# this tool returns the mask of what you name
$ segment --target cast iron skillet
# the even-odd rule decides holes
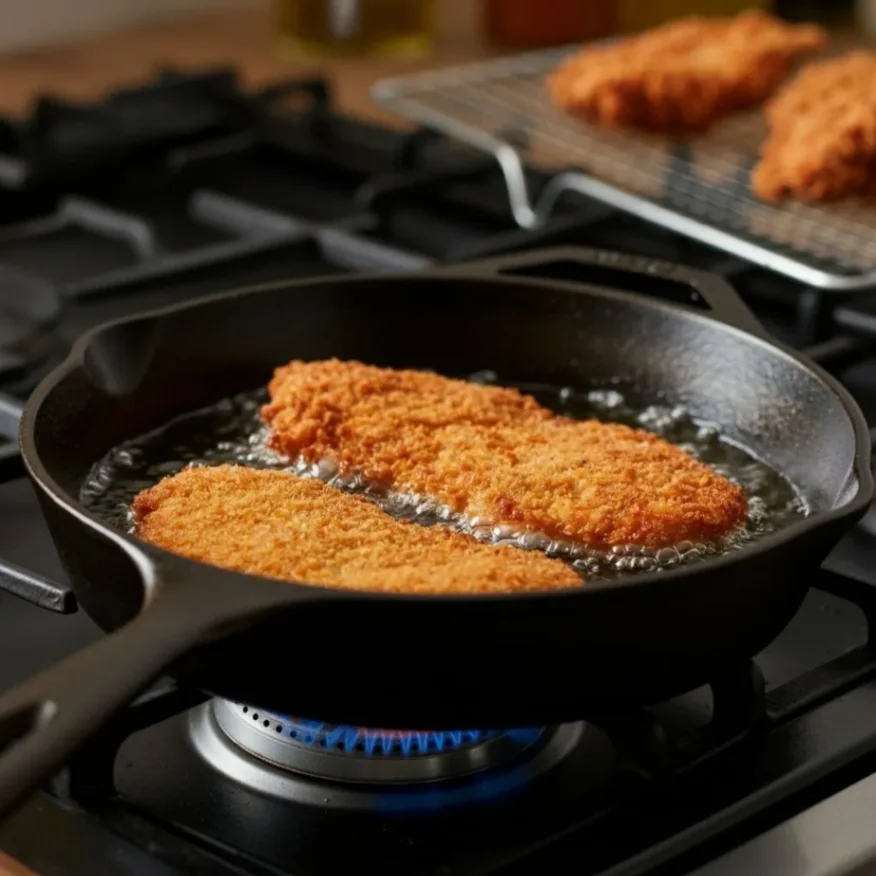
[[[573,249],[553,250],[418,275],[331,279],[249,289],[116,322],[91,332],[33,395],[22,420],[21,451],[79,603],[110,635],[0,698],[0,815],[53,771],[115,711],[167,668],[185,684],[277,712],[383,727],[525,726],[586,716],[588,710],[652,701],[678,694],[741,666],[779,633],[803,601],[810,573],[867,507],[873,494],[866,423],[848,393],[820,370],[769,340],[730,287],[710,275],[634,257]],[[662,573],[559,593],[452,597],[412,597],[351,592],[276,582],[222,571],[173,556],[101,524],[78,504],[79,487],[93,462],[116,444],[229,394],[263,384],[279,362],[332,357],[460,375],[491,368],[510,381],[582,386],[612,382],[650,399],[661,394],[720,427],[791,478],[814,508],[811,517],[732,555]]]

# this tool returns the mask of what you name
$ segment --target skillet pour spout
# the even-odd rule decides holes
[[[810,574],[873,500],[869,432],[857,404],[835,380],[788,348],[771,341],[729,285],[702,272],[637,257],[561,248],[415,274],[283,283],[232,292],[105,325],[79,341],[69,359],[35,391],[22,420],[22,453],[79,604],[111,635],[0,699],[0,815],[7,812],[156,676],[168,671],[183,684],[275,712],[385,728],[520,727],[578,719],[602,711],[663,700],[745,666],[794,616],[807,591]],[[157,428],[181,414],[264,384],[280,362],[335,357],[384,366],[429,369],[454,377],[491,369],[511,383],[615,387],[682,405],[785,475],[807,501],[810,516],[733,553],[666,571],[550,593],[433,597],[335,591],[211,569],[147,546],[90,515],[77,498],[93,463],[123,441]]]

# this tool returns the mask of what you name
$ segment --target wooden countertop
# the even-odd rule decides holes
[[[161,65],[195,68],[231,63],[238,67],[246,84],[259,85],[286,76],[326,74],[334,83],[337,106],[343,111],[399,124],[398,118],[374,106],[367,93],[374,81],[419,69],[473,60],[489,55],[472,34],[472,0],[440,0],[440,38],[432,56],[418,61],[397,61],[382,59],[332,59],[304,60],[283,56],[274,38],[269,4],[262,0],[251,0],[247,6],[102,36],[71,45],[0,58],[0,113],[23,113],[37,93],[53,92],[77,99],[91,99],[110,89],[144,81]]]
[[[37,876],[31,870],[25,867],[18,862],[12,859],[0,852],[0,876]]]
[[[369,98],[369,89],[375,81],[419,69],[474,60],[489,55],[472,37],[470,27],[471,0],[442,0],[442,36],[432,57],[417,61],[365,60],[298,60],[281,55],[274,40],[269,4],[255,1],[244,8],[200,15],[188,19],[111,34],[70,45],[0,58],[0,113],[23,114],[39,93],[55,93],[74,99],[91,99],[120,86],[136,84],[150,77],[158,66],[167,65],[195,69],[213,65],[235,65],[248,85],[255,86],[289,76],[323,74],[331,80],[335,89],[335,103],[342,111],[400,125],[405,122],[375,106]],[[26,868],[0,851],[0,876],[39,876]]]

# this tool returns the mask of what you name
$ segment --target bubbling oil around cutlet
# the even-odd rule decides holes
[[[83,484],[79,498],[90,511],[109,524],[129,532],[133,529],[131,503],[138,492],[191,465],[235,464],[292,471],[303,477],[315,477],[342,490],[364,494],[391,515],[425,525],[446,525],[484,542],[513,545],[523,549],[535,549],[568,562],[589,579],[616,577],[671,568],[735,550],[807,516],[808,506],[784,477],[744,449],[724,439],[716,427],[696,421],[683,407],[657,404],[636,407],[613,388],[581,392],[542,385],[521,387],[545,406],[576,419],[594,418],[646,429],[677,445],[744,489],[750,507],[745,524],[720,543],[707,545],[683,542],[670,548],[652,549],[634,545],[613,547],[608,553],[565,542],[554,541],[543,535],[456,514],[428,497],[382,491],[354,474],[341,475],[328,460],[315,465],[280,457],[266,446],[267,431],[258,413],[267,396],[263,389],[239,394],[173,420],[164,427],[117,446],[95,464]],[[495,375],[484,371],[469,378],[480,383],[496,383]]]

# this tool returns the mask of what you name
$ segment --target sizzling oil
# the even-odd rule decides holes
[[[578,419],[595,418],[646,429],[678,445],[744,489],[750,507],[746,523],[723,542],[708,545],[683,542],[674,547],[656,550],[635,546],[619,546],[606,553],[550,539],[544,535],[462,516],[426,497],[380,491],[357,476],[341,476],[330,462],[313,465],[280,457],[266,447],[267,432],[259,417],[259,408],[266,400],[265,390],[241,394],[178,418],[160,429],[117,446],[94,465],[81,490],[81,502],[96,515],[117,528],[132,531],[131,504],[137,493],[187,466],[229,463],[291,471],[303,477],[316,477],[340,489],[364,494],[392,515],[425,525],[446,524],[483,542],[504,543],[527,549],[538,549],[568,562],[588,578],[612,578],[637,572],[662,570],[736,550],[807,515],[807,505],[785,478],[749,452],[725,439],[714,426],[696,421],[684,408],[664,405],[631,406],[620,392],[608,389],[579,392],[566,388],[523,386],[524,390],[553,410]],[[496,376],[488,372],[471,376],[476,382],[495,382]]]

